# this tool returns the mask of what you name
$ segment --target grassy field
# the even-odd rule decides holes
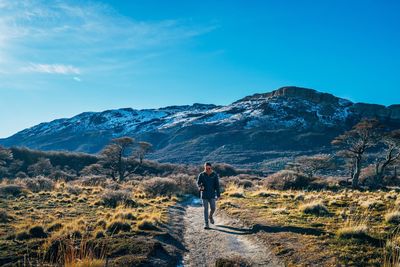
[[[182,252],[169,233],[169,213],[171,208],[181,201],[184,193],[196,193],[195,178],[190,176],[177,176],[166,178],[152,178],[119,183],[109,180],[81,179],[70,182],[53,182],[46,178],[31,180],[3,181],[0,185],[0,265],[19,266],[41,265],[46,266],[62,265],[69,266],[113,266],[134,266],[139,265],[176,266]],[[235,179],[221,180],[224,196],[218,203],[218,210],[240,220],[252,229],[259,241],[272,248],[274,254],[289,266],[395,266],[399,263],[400,248],[400,237],[397,233],[400,222],[400,193],[394,190],[387,192],[380,191],[362,192],[348,189],[311,191],[293,190],[272,190],[255,181]]]
[[[127,183],[122,184],[114,183],[92,186],[86,186],[79,182],[70,183],[58,182],[50,189],[45,191],[33,192],[23,187],[17,189],[4,182],[1,186],[0,211],[0,265],[20,266],[65,264],[67,266],[90,266],[84,263],[92,262],[92,266],[103,266],[107,262],[109,266],[152,264],[168,265],[168,261],[177,262],[177,252],[172,248],[167,248],[161,245],[156,238],[166,234],[163,230],[168,218],[168,208],[179,200],[174,196],[149,196],[144,193],[140,186]]]
[[[313,191],[309,192],[289,190],[284,191],[270,190],[263,187],[254,187],[245,189],[234,184],[229,184],[220,203],[220,208],[230,215],[240,219],[248,225],[253,227],[253,231],[258,233],[261,241],[271,246],[275,253],[279,257],[290,266],[308,265],[335,266],[339,265],[354,266],[398,266],[400,237],[397,233],[400,220],[400,195],[397,191],[383,192],[362,192],[345,189],[338,192],[326,191]]]

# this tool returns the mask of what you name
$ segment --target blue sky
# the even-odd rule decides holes
[[[369,102],[387,105],[400,103],[400,30],[400,1],[354,1],[335,0],[315,1],[311,0],[295,1],[151,1],[38,1],[0,0],[0,137],[5,137],[38,123],[64,117],[70,117],[82,112],[128,107],[140,109],[184,104],[201,103],[228,104],[247,95],[270,91],[282,86],[291,85],[313,88],[358,102]]]

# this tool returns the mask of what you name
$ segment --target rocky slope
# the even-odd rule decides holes
[[[151,109],[137,110],[129,108],[99,112],[86,112],[73,117],[40,124],[4,139],[0,139],[0,144],[7,146],[23,146],[44,150],[64,150],[97,153],[113,138],[128,135],[137,139],[151,142],[154,146],[154,151],[149,157],[163,162],[200,163],[206,160],[230,163],[242,167],[266,167],[274,168],[274,164],[279,165],[296,155],[314,152],[327,152],[331,150],[330,141],[337,135],[352,126],[363,117],[376,117],[388,124],[400,128],[400,105],[385,106],[352,102],[335,96],[310,89],[295,87],[284,87],[272,92],[247,96],[227,106],[218,106],[210,104],[198,104]]]

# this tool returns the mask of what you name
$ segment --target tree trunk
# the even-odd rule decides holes
[[[357,157],[355,163],[355,168],[352,179],[352,187],[355,188],[359,188],[359,178],[361,170],[361,157]]]

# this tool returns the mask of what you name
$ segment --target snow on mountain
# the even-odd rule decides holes
[[[220,106],[200,104],[167,107],[156,109],[149,109],[137,110],[128,108],[98,112],[86,112],[68,119],[58,119],[48,123],[43,123],[18,133],[30,136],[38,136],[65,131],[76,132],[111,130],[114,136],[157,130],[165,130],[176,127],[184,127],[203,124],[228,126],[245,120],[245,129],[250,129],[256,127],[274,128],[279,127],[297,127],[306,128],[311,123],[301,115],[307,114],[309,118],[314,117],[321,125],[332,126],[347,119],[350,113],[349,109],[350,101],[339,99],[338,104],[316,104],[306,99],[287,99],[270,95],[261,95],[255,98],[241,100],[226,106]],[[301,112],[300,116],[294,114]]]

